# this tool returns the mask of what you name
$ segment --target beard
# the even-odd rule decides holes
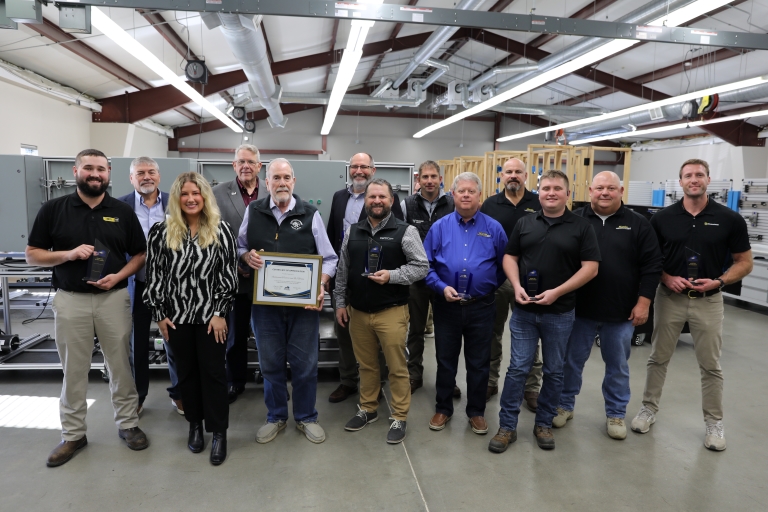
[[[505,189],[510,192],[517,192],[522,186],[522,184],[514,181],[510,181],[505,184]]]
[[[156,188],[156,187],[153,182],[152,184],[140,185],[139,188],[140,193],[145,194],[151,194],[155,192]]]
[[[355,193],[360,193],[364,191],[370,180],[366,178],[352,178],[352,188]]]
[[[391,211],[391,207],[385,205],[381,207],[381,213],[375,213],[373,210],[374,207],[370,207],[366,206],[365,209],[367,216],[374,219],[381,220],[385,218],[389,215]]]
[[[106,191],[109,186],[109,181],[100,181],[99,185],[95,189],[93,185],[88,183],[88,178],[83,178],[77,177],[76,182],[78,190],[88,197],[98,197],[102,195]]]

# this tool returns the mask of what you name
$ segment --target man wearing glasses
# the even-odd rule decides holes
[[[213,191],[223,219],[234,227],[242,224],[246,208],[251,202],[269,196],[269,191],[258,175],[262,165],[257,147],[250,144],[242,144],[236,150],[233,165],[236,176],[235,180],[217,185]],[[239,283],[233,310],[229,313],[226,355],[226,364],[228,387],[228,400],[231,405],[244,390],[247,377],[247,343],[251,310],[251,302],[250,269],[242,265],[238,265]]]
[[[330,215],[327,226],[327,234],[337,256],[340,252],[343,238],[349,227],[367,218],[364,207],[366,186],[372,180],[376,170],[373,157],[367,153],[359,153],[352,156],[349,167],[349,182],[347,187],[336,192],[333,197]],[[336,322],[335,327],[339,348],[339,369],[341,382],[337,389],[329,396],[329,402],[336,403],[343,401],[357,392],[358,371],[348,327],[343,327]],[[395,192],[392,212],[397,219],[404,220],[403,214],[398,195]],[[380,355],[380,366],[382,370],[382,375],[386,375],[384,358]],[[335,283],[331,280],[331,294]]]

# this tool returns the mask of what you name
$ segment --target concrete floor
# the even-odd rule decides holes
[[[508,510],[652,510],[657,511],[768,510],[766,441],[761,441],[759,426],[768,420],[768,354],[763,345],[768,323],[765,311],[751,311],[727,305],[722,362],[725,375],[725,431],[729,449],[719,454],[703,448],[704,427],[700,405],[699,374],[689,335],[683,335],[671,364],[658,420],[647,435],[630,434],[624,442],[607,438],[601,393],[602,363],[596,346],[586,368],[584,390],[577,402],[575,418],[555,433],[557,448],[549,453],[538,449],[531,433],[534,414],[522,411],[518,441],[501,456],[486,450],[491,435],[473,435],[463,415],[464,399],[456,404],[456,414],[445,430],[433,433],[427,426],[434,407],[434,386],[428,382],[435,372],[433,342],[428,338],[426,384],[413,397],[406,442],[393,447],[385,443],[388,421],[379,421],[354,434],[343,431],[343,425],[356,411],[354,399],[331,405],[326,398],[336,385],[331,372],[320,376],[317,407],[328,438],[322,445],[312,445],[290,422],[288,428],[269,444],[259,445],[253,439],[266,414],[261,387],[252,382],[230,411],[229,457],[220,468],[208,463],[209,435],[204,453],[195,456],[186,449],[187,422],[173,411],[165,390],[167,378],[162,371],[154,372],[140,427],[149,435],[150,449],[132,453],[117,437],[107,385],[101,381],[99,372],[91,372],[88,446],[62,468],[46,469],[45,458],[60,439],[57,430],[0,428],[1,510],[120,510],[395,510],[399,511]],[[60,372],[5,372],[0,372],[0,395],[58,397],[61,384]],[[632,348],[631,367],[633,396],[628,411],[629,420],[639,409],[650,345]],[[50,320],[22,327],[14,314],[16,332],[51,332]],[[498,426],[498,395],[488,405],[486,416],[493,434]],[[463,370],[457,380],[464,391]],[[379,412],[386,419],[387,410],[384,404]]]

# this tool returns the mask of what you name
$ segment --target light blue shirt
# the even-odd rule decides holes
[[[332,277],[335,275],[338,258],[329,240],[321,217],[318,211],[315,211],[312,223],[312,231],[318,253],[323,258],[322,269],[322,273]],[[243,254],[248,253],[247,231],[250,208],[247,208],[241,225],[239,229],[237,242],[238,250],[237,250],[239,260]],[[290,211],[294,209],[296,202],[295,197],[292,197],[288,207],[285,212],[282,212],[270,196],[270,209],[278,223],[280,225]]]
[[[365,204],[365,193],[354,194],[352,187],[349,187],[350,196],[348,199],[343,220],[343,233],[347,233],[351,225],[360,221],[360,216]]]
[[[134,193],[134,210],[142,227],[146,239],[151,228],[154,224],[165,220],[165,212],[162,205],[162,199],[160,190],[155,203],[151,208],[145,204],[144,199],[136,190]],[[138,281],[145,282],[145,267],[143,267],[136,273],[135,277]]]

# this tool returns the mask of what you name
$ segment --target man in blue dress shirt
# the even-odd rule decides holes
[[[481,181],[475,173],[461,173],[455,179],[452,186],[455,211],[436,221],[427,234],[424,244],[430,268],[426,283],[437,295],[433,304],[437,366],[436,391],[436,411],[429,425],[431,430],[442,430],[453,415],[453,392],[463,337],[465,362],[467,371],[467,402],[466,411],[473,433],[486,434],[488,428],[484,416],[490,367],[491,340],[495,316],[495,292],[505,279],[502,264],[507,237],[501,225],[495,220],[479,211],[481,200]]]

